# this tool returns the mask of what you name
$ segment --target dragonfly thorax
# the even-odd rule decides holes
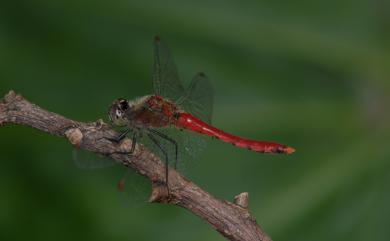
[[[109,117],[111,122],[116,126],[127,126],[131,128],[136,128],[140,129],[145,128],[154,128],[165,127],[170,125],[174,123],[176,119],[175,114],[180,111],[173,102],[156,95],[148,95],[131,101],[121,98],[114,101],[109,110]]]

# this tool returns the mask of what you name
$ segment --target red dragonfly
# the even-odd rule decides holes
[[[155,37],[154,42],[154,72],[153,76],[154,94],[142,97],[131,101],[123,98],[116,99],[109,109],[109,119],[116,126],[126,127],[126,130],[115,139],[118,142],[132,132],[132,147],[130,153],[134,152],[135,144],[141,136],[146,135],[160,150],[165,158],[166,166],[166,184],[168,187],[168,153],[159,140],[163,139],[171,143],[175,149],[175,155],[174,166],[176,169],[179,143],[171,137],[158,130],[162,128],[175,127],[180,130],[187,130],[216,138],[225,142],[230,143],[237,147],[244,148],[261,153],[273,153],[292,154],[295,150],[288,146],[272,142],[252,140],[236,136],[225,132],[211,125],[211,119],[213,96],[213,91],[208,79],[204,73],[198,73],[193,79],[188,88],[184,88],[178,76],[176,68],[169,50],[159,37]]]

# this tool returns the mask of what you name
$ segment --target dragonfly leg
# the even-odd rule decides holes
[[[134,153],[136,144],[137,142],[137,132],[134,131],[133,133],[132,140],[132,145],[130,151],[126,152],[117,151],[109,153],[110,154],[130,154],[130,155]],[[121,137],[121,140],[118,141],[119,138],[107,138],[107,139],[116,143],[118,143],[122,140],[123,140],[126,135],[131,131],[131,129],[127,129],[125,132],[121,133],[118,137]]]
[[[164,134],[155,130],[150,129],[151,132],[159,136],[159,137],[164,139],[172,143],[175,147],[175,156],[174,169],[177,169],[178,157],[178,144],[175,140]]]
[[[132,144],[130,152],[130,154],[133,154],[135,150],[135,148],[137,141],[137,133],[135,132],[133,132],[132,140]]]
[[[118,143],[124,139],[131,130],[132,132],[132,129],[128,128],[130,129],[127,129],[117,136],[113,138],[108,138],[108,140]]]
[[[147,134],[152,141],[161,151],[165,157],[165,172],[166,180],[166,184],[168,191],[168,196],[169,194],[168,177],[168,163],[169,165],[168,158],[168,154],[164,148],[162,147],[160,142],[150,133]]]

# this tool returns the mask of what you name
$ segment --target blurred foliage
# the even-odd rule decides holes
[[[210,141],[207,151],[198,158],[196,166],[190,170],[189,176],[197,183],[221,199],[232,200],[237,193],[247,190],[250,194],[250,208],[260,224],[276,240],[302,241],[309,240],[363,240],[380,241],[389,239],[390,207],[389,119],[390,69],[390,3],[384,0],[272,1],[132,1],[128,0],[106,1],[57,1],[47,0],[19,1],[0,2],[0,87],[1,95],[13,89],[43,107],[81,121],[90,121],[105,117],[109,104],[117,97],[131,98],[151,92],[152,39],[155,34],[160,34],[172,49],[182,79],[188,82],[197,71],[206,71],[214,86],[215,92],[214,124],[230,132],[253,138],[278,141],[295,147],[298,151],[292,156],[262,155],[239,149],[217,141]],[[120,203],[115,185],[125,171],[120,167],[91,172],[76,169],[71,160],[72,147],[64,140],[26,127],[6,126],[0,128],[1,161],[0,176],[0,240],[224,240],[221,236],[192,214],[176,207],[164,205],[149,205],[133,208]]]

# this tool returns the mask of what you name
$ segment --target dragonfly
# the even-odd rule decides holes
[[[213,101],[213,90],[209,80],[203,72],[197,73],[186,89],[179,78],[175,63],[169,49],[157,35],[154,39],[154,49],[153,82],[154,92],[153,94],[130,100],[123,98],[116,99],[109,108],[108,115],[112,124],[117,127],[125,127],[124,131],[113,140],[119,142],[131,133],[132,145],[131,149],[129,153],[133,153],[137,142],[141,136],[147,136],[157,148],[165,159],[165,183],[168,188],[169,156],[165,146],[161,144],[162,140],[169,142],[174,150],[174,168],[176,169],[178,161],[178,154],[181,143],[160,130],[173,127],[178,130],[185,130],[203,135],[212,137],[231,144],[237,147],[246,149],[260,153],[267,153],[290,154],[294,152],[294,148],[274,142],[254,140],[249,139],[230,134],[212,125],[211,121]]]

